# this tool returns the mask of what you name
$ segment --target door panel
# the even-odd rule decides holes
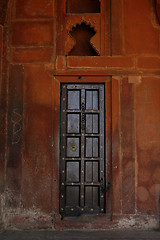
[[[76,91],[70,90],[68,92],[68,99],[67,97],[68,103],[68,107],[67,105],[68,109],[80,109],[80,91]]]
[[[90,186],[86,186],[85,189],[85,206],[93,208],[95,207],[99,207],[100,206],[99,201],[99,187],[95,186],[94,187]]]
[[[85,153],[86,158],[90,157],[90,158],[94,157],[98,157],[99,155],[99,139],[97,136],[96,138],[92,137],[87,137],[86,140],[86,145],[85,143],[86,149],[86,155]]]
[[[99,133],[99,119],[98,114],[86,114],[86,133]]]
[[[79,182],[80,180],[80,171],[79,173],[80,169],[80,165],[79,162],[75,161],[74,162],[70,161],[67,161],[66,164],[66,182],[71,183],[75,182]]]
[[[99,106],[98,102],[99,104],[98,91],[96,90],[87,90],[86,93],[86,109],[88,110],[90,109],[94,110],[98,110],[98,104]]]
[[[87,183],[92,182],[90,183],[95,182],[99,182],[99,162],[97,161],[85,161],[85,182]]]
[[[67,132],[70,133],[80,133],[80,123],[81,119],[80,118],[80,114],[68,114],[67,119]]]
[[[75,207],[76,207],[80,205],[80,200],[79,202],[80,197],[79,194],[80,196],[79,186],[66,186],[66,206],[71,206],[71,212],[74,206]]]
[[[67,157],[80,157],[80,138],[72,137],[67,137]]]
[[[103,191],[105,184],[105,178],[104,167],[105,163],[104,158],[105,151],[104,142],[105,137],[104,134],[104,125],[105,127],[104,118],[105,114],[104,109],[104,84],[61,84],[61,142],[60,147],[61,151],[60,160],[60,213],[65,216],[76,216],[84,213],[89,214],[96,213],[96,214],[105,212],[105,195]]]

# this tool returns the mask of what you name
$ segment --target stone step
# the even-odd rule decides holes
[[[21,240],[19,239],[28,240],[57,240],[108,240],[159,240],[160,238],[160,231],[119,231],[113,230],[115,231],[7,231],[3,233],[0,234],[0,240]]]

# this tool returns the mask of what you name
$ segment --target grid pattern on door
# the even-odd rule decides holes
[[[72,215],[74,216],[82,214],[96,214],[105,212],[105,195],[104,191],[105,181],[105,149],[104,138],[105,128],[104,118],[105,114],[104,97],[104,84],[61,84],[61,128],[60,147],[61,151],[60,160],[60,214],[68,216]]]

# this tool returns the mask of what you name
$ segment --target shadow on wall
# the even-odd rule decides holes
[[[158,23],[160,24],[160,0],[155,0],[155,9]]]
[[[9,0],[1,0],[0,3],[0,24],[2,25],[6,24],[5,23],[7,12],[8,4]]]

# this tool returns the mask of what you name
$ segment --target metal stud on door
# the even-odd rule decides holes
[[[60,212],[62,216],[76,216],[82,214],[97,214],[105,212],[105,173],[104,168],[105,164],[104,129],[105,124],[104,119],[104,84],[61,84],[61,143],[60,147],[61,151],[60,160]]]

